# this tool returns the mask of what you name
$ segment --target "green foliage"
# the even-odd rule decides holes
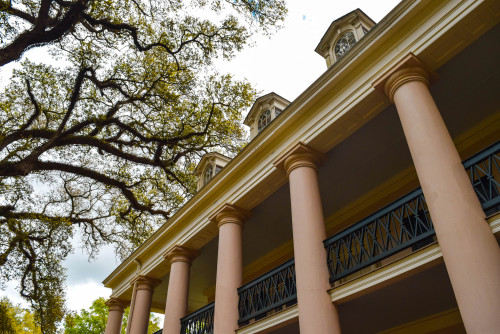
[[[105,304],[105,299],[101,297],[95,300],[89,310],[82,309],[79,313],[71,313],[66,315],[64,325],[64,334],[100,334],[104,333],[108,316],[108,308]],[[151,313],[148,329],[148,334],[152,334],[160,329],[159,318]],[[127,325],[127,321],[129,313],[129,308],[125,310],[121,333],[125,334]]]
[[[17,305],[13,305],[7,297],[2,297],[0,300],[0,334],[41,334],[40,328],[36,324],[34,315],[28,310],[23,309]]]
[[[16,316],[17,312],[12,305],[9,300],[4,297],[0,301],[0,334],[15,333],[19,325]]]
[[[103,244],[115,244],[118,255],[124,257],[141,244],[195,192],[194,169],[202,154],[215,150],[233,157],[245,144],[245,133],[241,125],[242,113],[254,100],[255,92],[247,82],[235,80],[231,75],[218,72],[213,65],[213,58],[229,58],[244,47],[256,32],[268,34],[279,25],[286,12],[283,0],[26,0],[0,0],[0,66],[13,62],[19,64],[0,95],[0,268],[0,286],[9,281],[20,281],[19,293],[32,304],[36,320],[44,333],[54,333],[64,314],[64,293],[65,271],[61,263],[72,250],[70,239],[78,237],[92,258]],[[22,54],[31,48],[39,50],[27,59]]]

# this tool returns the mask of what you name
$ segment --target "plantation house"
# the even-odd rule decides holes
[[[500,145],[500,0],[403,1],[377,24],[358,9],[334,20],[315,50],[325,61],[328,69],[293,102],[273,92],[258,98],[245,120],[253,137],[247,146],[232,160],[215,153],[205,156],[198,167],[199,191],[193,198],[103,281],[112,290],[106,334],[119,334],[124,307],[131,305],[128,334],[146,334],[150,310],[165,313],[164,334],[253,333],[289,334],[360,333],[498,333],[500,329]]]

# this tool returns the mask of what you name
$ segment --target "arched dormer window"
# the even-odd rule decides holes
[[[271,113],[269,109],[265,111],[259,116],[258,123],[258,132],[261,132],[271,121]]]
[[[344,56],[351,48],[355,45],[356,41],[354,34],[352,31],[348,31],[341,36],[336,43],[334,49],[335,55],[337,59],[337,60]]]
[[[213,173],[213,167],[212,165],[208,165],[205,170],[204,177],[204,185],[205,185],[211,180]]]

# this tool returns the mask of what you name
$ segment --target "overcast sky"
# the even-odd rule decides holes
[[[256,38],[253,48],[248,48],[239,54],[230,62],[220,62],[220,72],[225,73],[232,73],[239,79],[245,78],[264,94],[273,91],[287,99],[292,101],[321,75],[327,69],[324,59],[313,51],[333,20],[357,8],[361,9],[377,23],[400,2],[397,0],[351,0],[347,1],[329,0],[288,0],[287,5],[289,12],[284,24],[284,28],[276,33],[270,38],[264,37]],[[88,308],[93,300],[99,297],[109,297],[111,291],[103,287],[102,280],[113,271],[118,264],[111,248],[103,248],[97,260],[89,263],[86,255],[76,248],[75,253],[69,256],[65,263],[68,269],[67,292],[67,307],[71,310],[79,310],[83,308]],[[10,284],[6,291],[0,291],[0,295],[6,295],[14,302],[24,304],[15,288],[15,284]],[[6,77],[10,67],[1,71],[0,76]]]

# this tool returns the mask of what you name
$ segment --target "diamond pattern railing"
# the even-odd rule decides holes
[[[379,261],[433,235],[434,231],[422,191],[419,188],[381,210],[325,241],[325,245],[327,252],[327,262],[330,275],[330,281],[332,282]]]
[[[335,281],[388,257],[408,247],[418,248],[430,242],[432,237],[435,233],[421,188],[419,188],[352,226],[324,241],[327,252],[327,263],[330,274],[330,282]],[[469,174],[473,186],[487,216],[500,210],[500,141],[493,145],[465,161],[464,166]]]
[[[327,262],[330,273],[330,281],[332,282],[368,266],[409,247],[419,248],[433,240],[434,230],[421,188],[419,188],[343,231],[324,241],[327,252]],[[240,298],[239,303],[240,324],[265,316],[269,311],[280,309],[284,305],[290,306],[296,304],[295,266],[294,258],[238,289]],[[500,211],[500,141],[466,160],[464,165],[476,193],[486,214],[490,215]],[[181,319],[181,334],[213,334],[214,302]]]
[[[468,173],[472,184],[487,216],[499,211],[500,211],[500,142],[497,143],[482,151],[465,161],[464,166]]]
[[[266,274],[254,280],[238,289],[239,297],[239,320],[240,324],[244,323],[249,320],[254,318],[258,319],[266,315],[269,311],[281,309],[283,305],[289,306],[296,303],[295,263],[293,259],[279,266]]]
[[[211,303],[200,309],[192,313],[181,319],[181,330],[180,334],[212,334],[214,326],[214,303]]]

